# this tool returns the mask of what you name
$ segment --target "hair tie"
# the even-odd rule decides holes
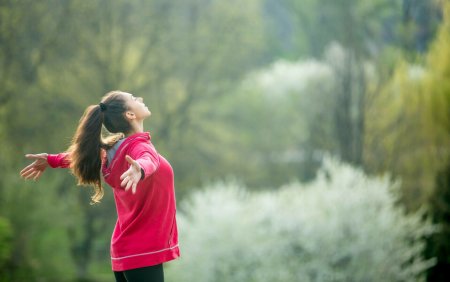
[[[100,102],[99,105],[101,112],[102,112],[106,111],[107,107],[104,103]]]

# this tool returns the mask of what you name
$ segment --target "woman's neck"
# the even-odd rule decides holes
[[[144,132],[143,121],[143,120],[139,121],[135,121],[131,122],[131,131],[125,136],[127,137],[134,134]]]

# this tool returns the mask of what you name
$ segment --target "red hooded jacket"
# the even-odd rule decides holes
[[[105,156],[103,161],[102,170],[105,182],[111,186],[114,194],[118,217],[111,239],[111,250],[112,270],[121,271],[155,265],[175,259],[180,256],[178,245],[178,235],[176,219],[176,207],[173,171],[168,161],[159,154],[151,142],[150,133],[137,133],[126,138],[118,148],[110,164],[108,164]],[[144,172],[144,177],[137,186],[136,193],[132,195],[131,190],[126,191],[120,185],[120,176],[129,168],[129,164],[125,159],[125,155],[128,155],[139,163]],[[47,161],[51,167],[68,167],[67,153],[48,155]]]

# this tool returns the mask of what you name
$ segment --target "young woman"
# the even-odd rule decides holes
[[[152,114],[145,105],[143,99],[121,91],[113,91],[106,94],[98,105],[89,106],[81,119],[71,145],[66,153],[54,154],[29,154],[25,156],[35,161],[21,171],[21,176],[26,179],[38,179],[48,166],[53,167],[70,168],[77,179],[79,185],[92,185],[94,189],[93,202],[98,203],[104,193],[101,181],[101,173],[105,182],[112,186],[118,217],[111,239],[111,255],[112,267],[117,281],[136,282],[134,281],[159,282],[164,281],[162,263],[175,259],[179,256],[177,224],[175,216],[176,212],[173,171],[167,160],[160,155],[152,144],[150,134],[143,129],[143,121]],[[101,135],[102,124],[109,132],[117,134],[104,139]]]

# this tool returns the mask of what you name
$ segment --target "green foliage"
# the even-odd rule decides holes
[[[399,59],[390,79],[380,88],[373,88],[369,104],[366,113],[367,120],[366,127],[368,132],[365,142],[365,162],[369,171],[379,172],[388,171],[394,175],[402,178],[403,202],[409,209],[414,210],[427,203],[434,190],[436,173],[445,165],[448,158],[449,134],[449,116],[448,112],[450,87],[446,78],[450,64],[449,55],[448,24],[444,23],[426,58],[422,58],[415,63],[409,63]]]
[[[65,277],[69,280],[75,277],[74,266],[69,249],[71,244],[68,235],[68,230],[79,224],[80,219],[73,210],[74,202],[71,198],[70,192],[64,189],[64,177],[47,177],[46,181],[34,183],[25,183],[15,177],[8,177],[4,183],[11,188],[4,191],[4,197],[8,200],[2,208],[6,217],[10,219],[15,236],[12,241],[14,253],[13,259],[4,274],[12,281],[35,281],[36,277],[44,277],[53,281],[59,277]],[[54,190],[56,186],[60,193],[49,193],[48,189]]]
[[[318,58],[332,41],[336,41],[347,49],[351,49],[360,55],[364,54],[369,56],[374,55],[387,43],[397,43],[392,39],[396,38],[396,28],[399,24],[401,20],[401,4],[399,0],[385,0],[367,1],[345,0],[334,1],[314,0],[301,1],[295,0],[286,0],[286,5],[290,8],[288,12],[296,15],[292,19],[292,23],[296,38],[295,42],[298,49]]]
[[[433,144],[438,154],[441,165],[435,173],[435,178],[434,189],[430,201],[430,212],[435,222],[441,226],[440,231],[429,239],[428,246],[427,255],[437,257],[437,265],[429,270],[429,281],[448,281],[450,277],[449,266],[450,268],[450,243],[448,239],[450,235],[450,126],[450,83],[448,79],[450,72],[450,4],[446,3],[444,6],[444,21],[432,46],[427,56],[427,63],[428,71],[424,82],[427,93],[429,93],[429,99],[427,105],[427,116],[433,129]]]
[[[422,206],[429,206],[429,212],[435,223],[440,225],[440,231],[429,238],[426,255],[437,258],[437,265],[429,270],[429,281],[447,281],[449,276],[447,270],[450,264],[449,246],[448,242],[449,232],[448,202],[449,186],[448,180],[450,157],[450,111],[450,85],[448,78],[450,71],[450,26],[449,3],[443,6],[444,20],[438,31],[436,38],[423,58],[416,59],[416,63],[408,63],[404,60],[400,60],[394,70],[391,77],[379,93],[374,93],[372,102],[367,112],[367,121],[368,134],[366,140],[366,162],[369,170],[378,172],[383,171],[390,171],[393,175],[402,179],[402,203],[410,210],[416,210]]]
[[[189,201],[185,202],[179,216],[183,254],[179,261],[171,263],[168,272],[169,279],[176,281],[268,281],[424,281],[424,271],[433,264],[433,260],[424,260],[421,254],[424,247],[424,237],[433,232],[434,228],[429,222],[422,221],[422,213],[406,215],[402,209],[394,204],[397,199],[398,185],[389,181],[387,177],[377,178],[368,177],[357,169],[328,158],[315,180],[309,184],[292,183],[275,192],[251,193],[237,183],[218,183],[193,194]]]
[[[433,143],[433,138],[429,131],[434,129],[427,126],[427,121],[424,115],[426,111],[426,92],[421,90],[424,70],[420,65],[408,65],[404,63],[397,67],[390,82],[386,84],[383,90],[374,97],[370,106],[366,113],[367,117],[366,125],[368,133],[366,137],[365,163],[370,171],[390,171],[393,175],[402,179],[403,201],[408,208],[414,210],[427,201],[433,187],[434,175],[439,162]]]
[[[444,20],[432,45],[426,57],[427,75],[425,79],[425,88],[429,97],[431,121],[436,123],[436,130],[441,135],[438,135],[440,141],[447,141],[447,143],[442,145],[448,145],[448,138],[450,130],[450,115],[449,111],[450,103],[450,82],[448,78],[450,71],[450,4],[446,3],[443,7],[444,11]]]
[[[0,217],[0,268],[1,272],[4,272],[5,266],[6,263],[11,260],[12,248],[12,241],[13,235],[10,223],[9,222],[6,218]]]

